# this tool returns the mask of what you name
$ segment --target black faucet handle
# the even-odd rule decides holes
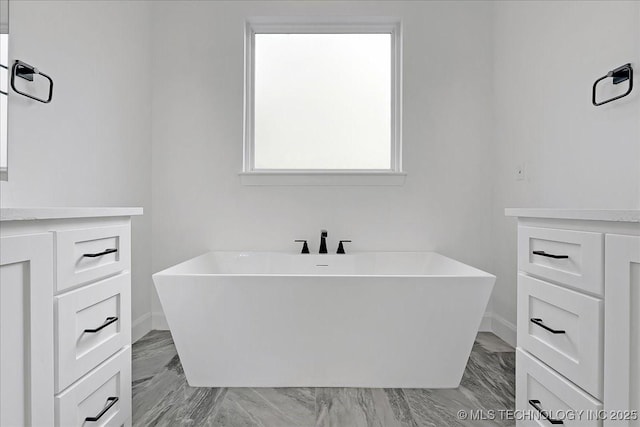
[[[336,253],[339,254],[345,254],[344,245],[343,247],[343,242],[348,243],[346,242],[350,243],[352,241],[350,240],[340,240],[339,243],[338,248]]]
[[[310,252],[308,247],[307,240],[295,240],[295,242],[302,242],[303,244],[302,251],[301,249],[301,254],[309,254]]]

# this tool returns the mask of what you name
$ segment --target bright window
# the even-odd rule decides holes
[[[245,172],[276,171],[305,171],[326,173],[352,171],[400,172],[400,60],[399,27],[397,22],[377,23],[304,24],[254,23],[247,24],[245,140]]]

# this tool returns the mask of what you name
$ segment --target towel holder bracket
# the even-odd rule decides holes
[[[31,66],[21,61],[16,61],[15,68],[15,74],[16,76],[29,81],[34,81],[34,74],[38,74],[37,68]]]
[[[630,79],[630,74],[631,64],[626,64],[613,70],[608,73],[609,76],[613,78],[612,82],[616,85],[626,81]]]

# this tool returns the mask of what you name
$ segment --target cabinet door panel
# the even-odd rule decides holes
[[[552,368],[597,398],[602,400],[603,308],[602,300],[524,275],[519,273],[518,282],[518,345],[543,361]],[[565,331],[560,334],[554,334],[543,328],[539,324]],[[534,323],[530,319],[539,320],[540,324]]]
[[[576,289],[580,291],[585,291],[599,296],[603,295],[603,276],[602,272],[603,248],[603,237],[602,233],[533,227],[520,226],[518,230],[518,265],[521,270],[532,274]]]
[[[56,315],[58,332],[56,338],[57,363],[56,368],[56,391],[60,392],[122,348],[130,343],[130,276],[127,272],[66,293],[56,298]],[[117,320],[101,330],[87,334],[84,330],[98,327],[110,318]]]
[[[594,414],[602,409],[601,403],[547,366],[518,347],[516,351],[516,408],[523,414],[529,414],[517,423],[517,427],[538,426],[542,427],[552,425],[541,416],[540,412],[532,406],[531,400],[538,400],[538,407],[545,411],[553,418],[559,418],[556,414],[560,415],[582,411]],[[564,420],[563,426],[601,427],[602,423],[596,419],[589,419],[585,416],[583,420]]]
[[[56,255],[56,290],[59,292],[130,269],[130,227],[127,225],[55,231]]]
[[[605,373],[604,401],[606,411],[640,411],[640,242],[640,236],[631,236],[608,234],[606,238],[605,275]],[[640,421],[635,419],[605,423],[605,425],[640,427]]]
[[[0,426],[39,426],[50,425],[54,415],[53,401],[53,239],[49,233],[6,237],[0,238],[0,355]]]

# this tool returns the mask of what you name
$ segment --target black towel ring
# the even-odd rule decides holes
[[[630,63],[628,63],[609,72],[604,76],[596,80],[593,85],[592,94],[592,102],[594,106],[600,106],[624,97],[630,94],[633,88],[633,69]],[[597,87],[598,83],[610,77],[613,79],[612,84],[616,85],[628,80],[629,81],[628,90],[623,94],[611,98],[601,102],[596,101],[596,97]]]
[[[16,60],[12,68],[11,77],[11,87],[16,93],[37,101],[44,103],[50,103],[53,95],[53,81],[51,77],[34,67],[19,60]],[[30,81],[34,81],[34,75],[40,75],[49,81],[49,87],[48,96],[46,99],[42,99],[21,91],[15,87],[15,78],[18,77]]]

